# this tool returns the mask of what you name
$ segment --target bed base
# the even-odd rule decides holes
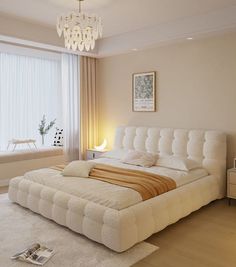
[[[212,201],[222,197],[219,181],[215,176],[211,175],[188,184],[156,197],[129,207],[119,211],[92,202],[42,185],[25,179],[22,177],[17,177],[11,180],[9,190],[9,198],[14,202],[62,225],[97,242],[98,242],[117,252],[122,252],[128,249],[151,236],[151,235],[160,231],[169,225],[174,223]]]

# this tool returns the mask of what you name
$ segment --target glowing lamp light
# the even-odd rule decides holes
[[[105,150],[105,149],[107,146],[107,141],[105,138],[103,142],[101,145],[97,146],[95,146],[95,149],[99,151],[101,151]]]

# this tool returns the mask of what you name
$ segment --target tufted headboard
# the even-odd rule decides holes
[[[159,128],[135,127],[117,127],[115,135],[115,139],[113,149],[135,150],[158,154],[161,156],[172,155],[192,159],[201,163],[204,168],[211,174],[223,179],[225,178],[226,170],[226,135],[221,132],[209,130],[197,130],[181,129]]]

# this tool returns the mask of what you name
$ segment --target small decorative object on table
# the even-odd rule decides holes
[[[102,154],[108,151],[106,148],[107,144],[107,140],[105,138],[103,142],[101,145],[97,146],[96,145],[94,149],[87,149],[86,158],[87,160],[91,160],[96,159],[100,157],[101,157]]]
[[[104,151],[106,149],[107,145],[107,141],[105,138],[103,142],[101,145],[97,146],[95,146],[95,150],[100,151]]]
[[[49,130],[53,127],[56,121],[56,119],[55,119],[52,121],[46,126],[46,117],[44,114],[43,117],[39,125],[39,129],[38,129],[40,134],[42,138],[42,145],[44,145],[44,139],[46,134],[48,134]]]
[[[236,168],[232,168],[227,171],[227,196],[229,200],[229,206],[231,203],[231,199],[236,199]]]
[[[56,128],[56,132],[54,138],[53,146],[61,146],[59,147],[63,146],[64,142],[63,141],[64,137],[63,136],[63,129]]]

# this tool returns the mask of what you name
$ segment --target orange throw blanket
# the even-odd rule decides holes
[[[130,188],[136,191],[141,195],[143,200],[146,200],[162,194],[167,192],[176,188],[176,184],[174,180],[168,177],[150,173],[143,171],[121,168],[103,164],[97,164],[90,172],[89,178],[98,180],[116,185],[125,187]],[[61,171],[65,168],[65,165],[59,165],[50,168]]]
[[[149,173],[143,171],[135,170],[120,168],[108,165],[101,164],[97,164],[90,172],[90,178],[93,179],[99,180],[113,184],[125,187],[130,188],[136,191],[141,195],[143,200],[146,200],[167,192],[176,188],[176,184],[173,179],[155,174]]]

